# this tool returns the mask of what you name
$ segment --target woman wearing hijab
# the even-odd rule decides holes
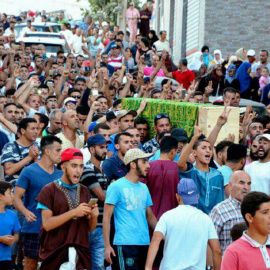
[[[226,72],[225,79],[224,88],[228,87],[232,87],[237,90],[240,90],[240,83],[238,79],[237,80],[236,70],[236,66],[232,64],[230,65],[229,65]]]
[[[239,60],[243,62],[247,61],[247,50],[245,48],[242,48],[238,49],[235,53],[235,55],[238,59]]]
[[[252,100],[259,102],[260,102],[262,93],[262,90],[264,89],[260,89],[260,85],[259,80],[261,76],[261,71],[264,66],[265,65],[259,64],[256,69],[256,72],[254,72],[254,77],[252,78],[251,76],[251,87],[250,85],[251,92],[251,96]]]
[[[202,47],[201,51],[203,54],[203,62],[206,66],[207,68],[209,64],[213,59],[212,55],[209,53],[209,47],[205,45],[205,46]]]
[[[220,50],[214,50],[214,58],[212,62],[211,63],[213,62],[217,64],[222,64],[224,60],[222,57],[222,54]]]
[[[213,91],[211,94],[211,96],[219,96],[223,95],[224,85],[224,69],[221,64],[216,64],[218,65],[213,66],[212,70],[204,77],[201,80],[198,87],[198,91],[205,92],[205,89],[208,85],[210,81],[212,81],[212,85]]]
[[[150,30],[149,33],[148,38],[150,43],[150,47],[152,47],[155,42],[159,40],[158,36],[156,34],[155,30]]]
[[[126,12],[126,17],[128,21],[129,31],[130,29],[130,41],[129,39],[130,44],[135,44],[136,36],[138,28],[137,27],[138,19],[140,18],[140,14],[138,10],[135,7],[133,2],[132,1],[129,5],[129,7]]]
[[[144,37],[148,37],[149,32],[150,28],[150,21],[152,14],[147,3],[146,2],[143,6],[143,10],[141,12],[140,10],[141,25],[140,30],[140,34]]]
[[[205,74],[207,69],[206,68],[205,64],[202,62],[203,58],[203,53],[201,52],[196,52],[193,57],[193,59],[190,65],[189,64],[189,68],[195,75],[195,79],[198,83]]]
[[[237,71],[237,77],[240,83],[240,87],[241,97],[249,99],[250,98],[250,94],[251,78],[249,74],[250,74],[251,68],[251,64],[248,62],[243,62]]]

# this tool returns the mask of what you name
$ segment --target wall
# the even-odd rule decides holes
[[[242,47],[246,48],[247,50],[254,49],[258,55],[260,49],[270,49],[270,18],[269,14],[270,10],[270,1],[254,0],[228,0],[224,1],[218,0],[205,0],[205,28],[204,43],[210,47],[210,52],[212,52],[216,49],[221,49],[224,59],[229,54],[234,52],[238,49]]]

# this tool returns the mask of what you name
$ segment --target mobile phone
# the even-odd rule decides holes
[[[89,202],[88,201],[88,206],[91,207],[98,202],[98,199],[96,198],[91,198]]]
[[[92,90],[92,95],[94,96],[98,96],[98,90]]]

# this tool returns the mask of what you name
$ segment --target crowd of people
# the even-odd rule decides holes
[[[130,31],[129,39],[118,26],[105,23],[95,24],[89,15],[78,27],[71,25],[61,12],[58,21],[72,53],[59,50],[55,56],[47,56],[44,44],[29,46],[17,40],[19,36],[14,27],[22,22],[28,23],[22,32],[34,31],[31,22],[48,20],[44,12],[23,12],[19,16],[0,14],[0,153],[1,157],[0,176],[0,269],[6,270],[17,269],[32,270],[85,269],[128,269],[132,270],[169,269],[261,270],[270,268],[270,196],[270,86],[268,52],[264,47],[257,56],[255,50],[242,48],[223,59],[221,51],[217,49],[212,53],[207,45],[195,53],[190,63],[183,57],[176,66],[166,30],[161,30],[158,36],[150,27],[151,11],[146,3],[140,13],[131,2],[127,11],[127,21]],[[220,105],[223,109],[209,135],[203,134],[202,128],[196,124],[191,135],[180,125],[173,126],[170,111],[163,111],[153,116],[154,127],[142,116],[150,101],[162,100],[173,103]],[[224,126],[230,124],[228,119],[232,107],[239,107],[242,98],[263,102],[266,110],[258,115],[252,105],[239,109],[239,138],[230,133],[223,141],[217,142],[218,135],[224,131]],[[136,111],[123,107],[122,100],[128,98],[141,98],[140,105]]]

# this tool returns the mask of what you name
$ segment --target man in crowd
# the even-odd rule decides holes
[[[151,209],[152,202],[150,194],[146,185],[139,182],[139,177],[146,177],[149,169],[149,164],[147,160],[152,154],[147,154],[139,149],[130,149],[126,154],[124,158],[124,162],[128,169],[126,176],[116,181],[109,186],[106,196],[104,211],[103,224],[105,247],[105,256],[108,263],[112,264],[112,267],[114,267],[113,261],[119,260],[120,269],[123,270],[131,266],[135,269],[144,269],[145,265],[148,247],[150,242],[148,224],[150,228],[154,229],[157,221]],[[113,213],[115,218],[115,234],[113,243],[118,249],[114,251],[111,246],[109,238],[110,232],[110,221]],[[137,230],[139,226],[141,230]]]
[[[243,234],[241,238],[229,245],[224,254],[221,267],[222,270],[239,270],[243,269],[248,270],[261,269],[265,269],[269,268],[269,260],[270,250],[269,246],[270,242],[269,236],[270,232],[269,222],[270,216],[270,200],[269,195],[261,192],[251,192],[245,196],[241,204],[241,212],[248,228]]]
[[[62,177],[43,187],[36,200],[38,203],[37,207],[41,212],[42,220],[41,237],[41,246],[39,255],[42,261],[40,270],[51,269],[58,269],[68,261],[73,268],[84,269],[91,269],[88,231],[93,232],[97,225],[98,209],[96,204],[89,207],[88,203],[91,197],[89,189],[78,183],[83,172],[83,156],[80,150],[72,148],[68,148],[61,153],[61,162],[57,165],[63,172]],[[74,253],[74,260],[68,255]],[[79,258],[76,260],[76,255]]]
[[[227,153],[227,157],[226,161],[224,165],[218,169],[221,173],[223,177],[224,181],[224,185],[225,191],[228,197],[230,195],[228,183],[229,183],[230,176],[231,176],[233,172],[238,171],[243,169],[246,163],[247,150],[245,146],[240,144],[233,144],[228,148]]]
[[[18,131],[20,134],[20,138],[15,141],[7,143],[4,147],[2,151],[2,156],[1,163],[4,167],[5,173],[5,181],[11,181],[16,182],[23,168],[36,161],[39,156],[39,150],[38,145],[36,141],[38,134],[38,125],[36,120],[32,118],[26,118],[22,119],[18,126]]]
[[[151,139],[150,141],[146,142],[143,146],[143,150],[147,153],[153,153],[158,150],[160,149],[160,147],[158,141],[158,135],[165,131],[171,131],[171,125],[169,115],[165,113],[163,113],[155,116],[154,121],[154,129],[156,133],[156,136]]]
[[[215,164],[217,169],[221,168],[226,162],[227,158],[227,153],[228,147],[233,143],[229,142],[231,141],[223,140],[216,145],[215,149],[214,164]]]
[[[45,129],[42,133],[42,135],[43,137],[49,135],[55,135],[61,132],[62,128],[62,117],[63,113],[61,109],[55,109],[53,110],[52,110],[49,116],[49,121],[50,125],[46,128]]]
[[[127,173],[127,169],[124,163],[124,157],[126,154],[128,150],[132,148],[132,139],[130,134],[126,132],[122,132],[122,133],[117,134],[114,140],[115,146],[117,150],[117,154],[114,155],[104,161],[102,165],[103,170],[106,176],[109,178],[110,182],[113,180],[116,180],[122,177]]]
[[[78,130],[80,125],[76,110],[72,110],[68,110],[62,115],[62,119],[63,133],[58,133],[56,136],[61,139],[62,143],[62,150],[73,147],[80,149],[84,146],[84,136],[77,133]]]
[[[39,255],[40,242],[39,237],[41,225],[41,213],[36,209],[37,203],[35,199],[39,194],[42,188],[46,185],[62,176],[62,172],[54,166],[60,162],[61,150],[61,140],[54,136],[47,136],[42,139],[40,144],[41,152],[41,159],[35,163],[32,164],[22,170],[16,185],[14,197],[14,204],[17,210],[24,215],[25,218],[22,226],[23,240],[22,242],[25,259],[25,269],[30,270],[35,270],[37,266]],[[21,200],[24,196],[24,201]]]
[[[230,194],[229,198],[215,206],[212,210],[209,215],[213,222],[220,242],[222,253],[224,253],[227,247],[232,243],[231,234],[231,229],[235,224],[240,222],[244,222],[241,212],[240,206],[243,199],[250,191],[251,187],[251,181],[250,177],[246,172],[242,171],[236,171],[231,174],[230,179],[228,185],[229,192]]]
[[[15,140],[15,134],[17,133],[16,128],[17,130],[15,123],[16,125],[16,115],[18,111],[15,103],[6,103],[8,104],[4,105],[3,113],[3,117],[0,116],[0,131],[4,133],[8,138],[10,142],[16,141]]]
[[[259,141],[258,156],[259,160],[255,161],[254,161],[247,166],[246,165],[245,170],[250,176],[252,181],[252,185],[251,187],[252,191],[260,191],[265,193],[269,195],[270,193],[270,139],[270,134],[265,134],[257,137],[255,138]]]
[[[140,134],[140,141],[143,145],[147,140],[148,142],[149,136],[149,128],[150,130],[148,122],[143,118],[141,117],[137,117],[134,123],[135,128],[137,128]]]
[[[103,235],[102,224],[104,203],[106,195],[106,191],[109,183],[109,180],[103,172],[101,166],[101,162],[106,159],[107,149],[107,145],[111,141],[107,141],[101,134],[97,134],[87,139],[87,146],[91,154],[91,158],[86,162],[81,179],[81,183],[89,188],[94,197],[98,199],[98,203],[99,213],[97,226],[95,230],[90,235],[90,250],[91,254],[92,270],[100,269],[104,269],[105,251],[104,240]]]
[[[161,269],[205,269],[207,244],[212,248],[214,256],[213,257],[214,264],[213,269],[220,269],[221,259],[221,253],[219,241],[213,224],[210,218],[200,210],[195,207],[198,203],[197,187],[195,183],[192,179],[184,178],[179,182],[177,189],[176,198],[179,205],[174,209],[169,211],[162,215],[156,226],[155,230],[148,253],[145,269],[147,270],[151,270],[161,240],[165,238],[165,242],[164,253],[160,268]],[[177,249],[177,257],[175,252]]]

